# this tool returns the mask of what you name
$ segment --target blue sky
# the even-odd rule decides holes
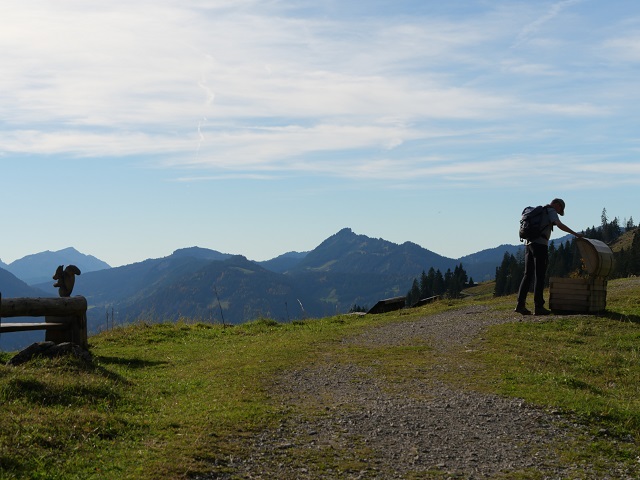
[[[501,244],[518,244],[517,225],[522,208],[563,197],[568,205],[563,221],[576,230],[599,224],[603,207],[611,217],[639,222],[640,139],[639,128],[640,4],[635,0],[502,1],[498,0],[408,0],[348,2],[333,0],[112,0],[105,2],[70,0],[24,0],[0,4],[0,196],[4,219],[0,235],[0,259],[8,263],[29,254],[72,246],[116,266],[169,255],[176,249],[195,245],[262,261],[289,251],[308,251],[342,228],[398,243],[411,241],[439,254],[455,258]]]

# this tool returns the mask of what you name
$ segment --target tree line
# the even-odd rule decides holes
[[[427,273],[423,272],[419,278],[414,278],[412,285],[406,296],[406,305],[409,306],[415,305],[420,300],[436,296],[445,296],[449,298],[458,298],[465,287],[469,284],[473,284],[473,279],[469,279],[461,263],[452,270],[448,268],[443,276],[442,272],[431,267]]]
[[[635,226],[632,218],[621,223],[617,217],[612,220],[608,218],[606,209],[602,209],[601,226],[588,228],[584,232],[585,237],[602,241],[609,244],[615,241],[626,231],[633,231],[633,239],[630,247],[614,252],[614,268],[608,278],[619,278],[634,275],[640,275],[640,229]],[[548,287],[550,277],[582,277],[587,275],[574,237],[556,247],[554,241],[549,244],[549,261],[545,283]],[[517,292],[524,273],[524,251],[514,255],[506,252],[500,265],[496,269],[494,296],[499,296],[512,294]]]

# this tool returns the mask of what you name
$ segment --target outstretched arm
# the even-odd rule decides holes
[[[579,238],[581,238],[585,235],[576,232],[564,224],[558,219],[555,223],[556,226],[560,229]]]

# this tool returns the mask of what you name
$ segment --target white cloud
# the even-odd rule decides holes
[[[587,172],[606,176],[635,175],[638,176],[632,179],[634,183],[640,183],[640,163],[634,162],[625,162],[608,161],[577,166],[577,169]]]
[[[219,96],[220,105],[212,104],[221,118],[289,116],[314,117],[349,115],[387,115],[392,108],[415,115],[424,111],[426,102],[430,113],[437,116],[455,117],[469,115],[486,104],[486,94],[436,84],[422,74],[417,79],[423,86],[418,88],[404,77],[402,70],[393,71],[399,64],[422,68],[415,61],[426,56],[439,58],[477,39],[477,35],[456,31],[451,27],[375,24],[358,28],[351,36],[338,34],[342,27],[347,31],[354,26],[322,21],[251,15],[242,10],[208,11],[206,16],[178,4],[110,3],[98,10],[76,2],[58,2],[54,5],[27,1],[4,12],[0,40],[5,71],[3,86],[6,121],[13,124],[51,121],[73,124],[118,127],[177,124],[201,117],[203,85]]]
[[[503,71],[525,76],[558,76],[563,75],[563,72],[556,70],[552,65],[537,63],[520,63],[513,60],[506,60],[501,64]]]
[[[508,48],[522,24],[518,39],[531,45],[533,39],[579,0],[555,2],[531,21],[531,8],[510,5],[467,19],[401,15],[353,20],[334,17],[294,17],[287,2],[217,1],[117,1],[100,3],[63,0],[55,3],[29,0],[0,7],[0,105],[0,153],[70,154],[81,157],[156,155],[160,166],[203,171],[202,175],[183,176],[190,179],[238,175],[262,176],[289,171],[366,178],[406,179],[437,176],[511,178],[515,161],[478,159],[472,150],[480,144],[494,144],[500,157],[514,138],[542,138],[564,121],[611,116],[616,109],[592,96],[593,86],[582,95],[546,94],[571,79],[565,64],[550,58],[543,61]],[[607,47],[636,59],[637,37],[611,38]],[[443,163],[422,165],[422,158],[441,158]],[[546,124],[545,134],[527,123]],[[417,155],[416,145],[426,150]]]
[[[612,57],[618,60],[634,63],[640,62],[640,35],[634,33],[607,40],[603,45],[606,52]]]

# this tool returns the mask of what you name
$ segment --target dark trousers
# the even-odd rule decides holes
[[[536,308],[542,308],[545,302],[543,296],[545,278],[548,261],[548,245],[532,243],[525,247],[525,266],[524,275],[519,288],[518,295],[518,306],[524,306],[526,301],[526,297],[531,285],[531,281],[535,278],[534,289],[534,304]]]

